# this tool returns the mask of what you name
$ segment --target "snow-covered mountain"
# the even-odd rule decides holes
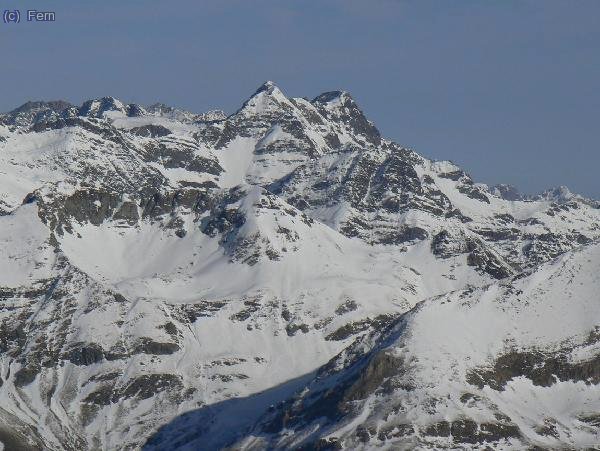
[[[599,303],[597,297],[600,269],[600,247],[596,244],[577,249],[526,273],[481,287],[459,290],[426,300],[401,317],[392,325],[357,341],[322,368],[297,394],[268,413],[238,445],[245,449],[324,449],[340,447],[351,449],[372,449],[393,445],[401,449],[473,448],[492,445],[496,449],[589,449],[598,447],[600,363]]]
[[[29,102],[0,118],[0,441],[6,449],[94,450],[159,449],[269,449],[474,448],[486,445],[510,449],[596,446],[600,442],[598,333],[600,204],[560,188],[527,198],[508,185],[485,186],[450,162],[433,161],[382,137],[347,92],[327,92],[310,100],[286,97],[272,82],[266,82],[231,116],[215,111],[199,115],[160,104],[144,107],[109,98],[91,100],[78,107],[65,102]]]

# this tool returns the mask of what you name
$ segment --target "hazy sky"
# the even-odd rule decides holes
[[[577,192],[600,198],[600,123],[600,1],[384,0],[237,0],[200,1],[110,0],[96,1],[4,0],[0,8],[55,10],[56,23],[0,24],[0,110],[7,111],[31,99],[65,99],[77,104],[89,98],[111,95],[128,102],[151,103],[158,101],[195,111],[219,108],[231,113],[266,79],[274,80],[287,95],[312,97],[326,90],[348,90],[385,135],[431,158],[450,159],[466,168],[477,181],[512,183],[527,193],[564,183]]]

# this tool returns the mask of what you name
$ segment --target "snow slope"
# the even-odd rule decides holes
[[[600,440],[598,426],[600,367],[599,304],[600,245],[594,244],[574,250],[522,276],[470,290],[461,290],[423,301],[388,330],[380,332],[342,353],[319,372],[319,376],[298,391],[298,395],[267,416],[249,436],[238,443],[241,449],[288,448],[334,444],[351,449],[393,448],[444,448],[479,449],[486,444],[498,449],[523,449],[534,445],[542,449],[581,449],[596,447]],[[283,415],[286,419],[283,428],[280,422]]]

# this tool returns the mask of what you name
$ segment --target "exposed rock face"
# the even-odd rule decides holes
[[[516,201],[523,200],[523,198],[519,192],[516,187],[506,184],[499,184],[492,187],[492,193],[506,200],[512,201]]]
[[[381,143],[381,137],[379,132],[373,124],[364,115],[352,98],[347,92],[339,91],[332,91],[317,96],[312,102],[323,116],[328,120],[339,123],[351,133],[361,137],[368,143],[376,146]]]
[[[46,102],[42,101],[31,101],[24,104],[1,118],[0,122],[7,125],[20,126],[26,126],[38,122],[52,119],[56,119],[74,106],[62,100]]]
[[[173,133],[169,129],[163,126],[159,125],[154,125],[150,124],[145,126],[135,127],[131,129],[130,128],[130,132],[138,136],[152,138],[157,138],[167,136]]]
[[[598,407],[587,393],[599,384],[595,332],[594,292],[579,292],[580,287],[595,287],[595,278],[577,279],[595,265],[600,216],[599,204],[562,188],[526,199],[505,185],[488,189],[452,163],[432,161],[383,137],[346,91],[327,92],[311,100],[287,97],[272,82],[266,82],[231,116],[218,111],[196,114],[159,104],[147,108],[108,97],[90,100],[78,107],[62,102],[29,102],[0,118],[0,439],[8,448],[64,450],[167,448],[216,449],[237,442],[242,448],[365,449],[387,444],[408,448],[500,446],[581,447],[598,431]],[[535,415],[509,396],[521,382],[550,392],[576,384],[585,395],[580,408],[565,413],[535,405]],[[550,336],[537,325],[553,321],[558,310],[565,322],[552,330],[569,330],[569,336]],[[531,314],[531,324],[519,322],[523,312]]]

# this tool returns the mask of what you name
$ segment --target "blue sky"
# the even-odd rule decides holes
[[[0,24],[1,82],[0,110],[7,111],[31,99],[64,99],[78,104],[89,98],[111,95],[129,102],[148,104],[158,101],[199,112],[217,107],[231,113],[266,79],[274,80],[287,95],[313,97],[326,90],[343,89],[349,91],[385,135],[431,158],[452,160],[464,167],[479,181],[512,183],[527,193],[562,184],[586,195],[600,198],[600,153],[597,148],[600,134],[600,1],[383,0],[233,0],[205,1],[105,0],[101,2],[48,0],[3,0],[0,8],[56,10],[56,23]]]

